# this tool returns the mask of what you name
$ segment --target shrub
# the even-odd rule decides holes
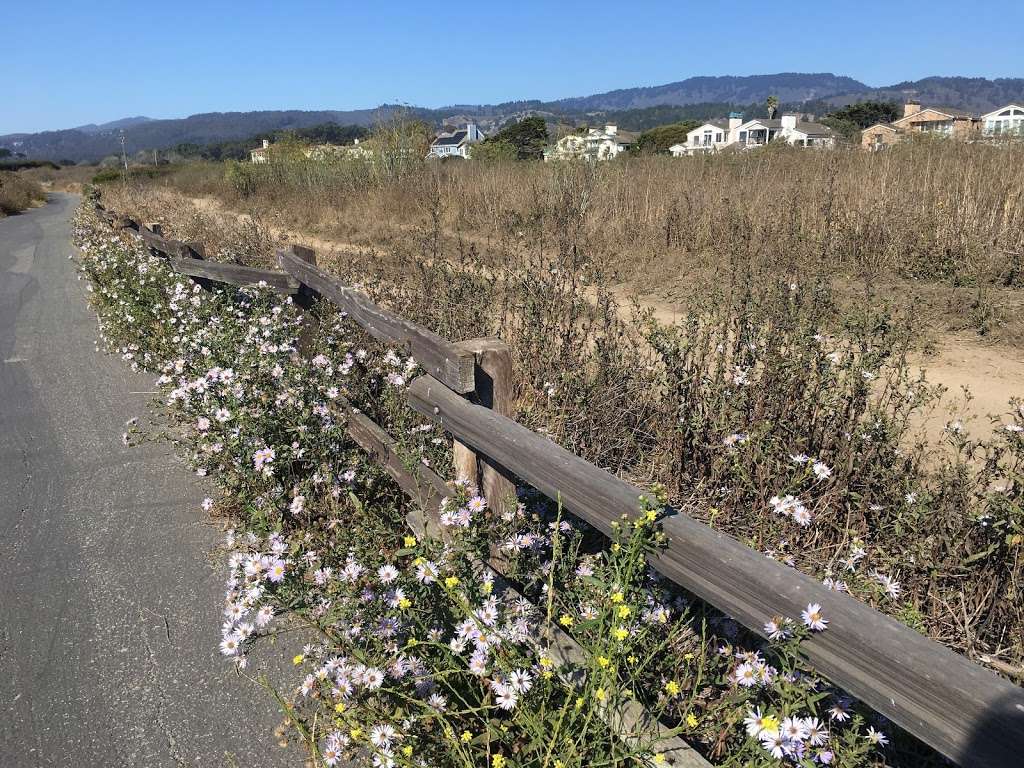
[[[46,200],[46,194],[40,185],[15,173],[0,171],[0,215],[10,215],[18,213]]]

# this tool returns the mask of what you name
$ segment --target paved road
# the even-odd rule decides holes
[[[272,743],[276,712],[263,690],[234,675],[217,653],[222,592],[220,559],[213,551],[223,535],[198,508],[204,489],[162,445],[125,449],[119,441],[127,420],[144,412],[152,377],[132,374],[118,359],[95,352],[96,325],[70,257],[70,218],[78,198],[54,194],[46,207],[0,221],[0,767],[13,768],[44,766],[269,766],[302,763]]]

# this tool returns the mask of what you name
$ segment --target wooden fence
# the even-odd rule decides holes
[[[654,569],[763,637],[765,623],[777,616],[797,616],[808,603],[820,603],[830,628],[801,642],[801,651],[819,672],[960,766],[1024,767],[1024,690],[848,595],[828,590],[819,582],[773,560],[681,512],[672,512],[662,523],[670,544],[650,560]],[[636,513],[641,490],[575,455],[510,418],[511,356],[499,339],[481,339],[454,343],[373,303],[368,297],[317,268],[314,251],[295,245],[278,253],[279,271],[205,261],[202,246],[163,238],[158,227],[146,227],[97,206],[97,212],[115,227],[134,231],[154,252],[166,256],[175,270],[198,280],[250,287],[262,281],[280,292],[331,300],[377,339],[404,347],[427,373],[410,383],[406,395],[412,407],[444,428],[455,439],[456,475],[478,482],[489,502],[497,508],[511,496],[514,477],[561,501],[565,508],[607,534],[623,513]],[[348,433],[373,456],[423,510],[422,518],[410,521],[418,530],[436,534],[438,503],[451,492],[444,480],[425,466],[409,471],[399,456],[395,442],[380,426],[348,407]],[[669,734],[659,746],[675,765],[708,765],[684,742]],[[607,714],[627,734],[653,722],[637,705]],[[579,658],[580,648],[557,627],[546,627],[548,638],[566,659]]]

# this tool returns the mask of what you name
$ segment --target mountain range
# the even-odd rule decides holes
[[[619,89],[597,94],[548,101],[532,100],[486,105],[453,105],[436,109],[383,104],[375,109],[347,110],[286,110],[197,114],[185,118],[156,120],[141,116],[62,130],[1,135],[0,146],[34,159],[95,162],[120,152],[122,131],[128,153],[170,149],[180,144],[203,144],[254,137],[272,131],[302,128],[329,122],[367,126],[401,112],[436,126],[474,119],[486,130],[528,114],[541,114],[552,122],[583,123],[612,117],[624,128],[639,129],[649,127],[653,116],[662,121],[722,114],[732,108],[746,109],[763,104],[769,95],[777,96],[782,108],[821,112],[861,100],[903,101],[912,97],[926,104],[945,106],[982,113],[1010,102],[1024,102],[1024,78],[999,78],[932,77],[875,88],[854,79],[830,73],[781,73],[749,76],[694,77],[664,85]]]

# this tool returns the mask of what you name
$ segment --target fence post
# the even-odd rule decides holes
[[[467,396],[475,402],[504,416],[513,417],[512,362],[510,347],[496,337],[484,337],[460,342],[455,345],[472,352],[475,357],[475,390]],[[478,487],[492,509],[502,512],[509,503],[515,504],[516,486],[502,467],[455,439],[454,444],[454,461],[456,478],[469,481]]]
[[[314,303],[314,291],[304,283],[300,283],[298,291],[294,294],[293,299],[296,306],[303,310],[302,325],[299,335],[297,345],[300,353],[305,353],[311,347],[318,329],[318,320],[310,310]],[[314,249],[299,245],[293,244],[286,247],[285,250],[301,260],[313,266],[317,265],[316,253]],[[279,267],[283,267],[279,258]]]

